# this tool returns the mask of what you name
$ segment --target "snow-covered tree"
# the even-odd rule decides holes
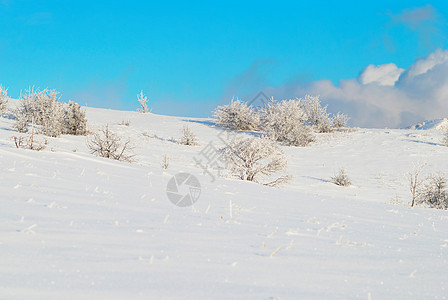
[[[332,126],[333,128],[338,129],[345,127],[346,127],[348,122],[349,118],[347,115],[340,113],[338,113],[331,118]]]
[[[37,125],[38,133],[53,137],[57,137],[61,134],[65,134],[86,135],[86,123],[85,112],[81,110],[80,105],[71,101],[67,104],[60,103],[57,91],[45,89],[41,91],[29,89],[20,99],[20,105],[16,112],[16,122],[13,126],[20,132],[27,132],[29,124]]]
[[[296,99],[294,100],[284,100],[279,102],[272,100],[262,109],[261,126],[268,137],[273,139],[286,145],[297,146],[306,146],[314,140],[311,130],[305,126],[305,121],[307,120],[307,116],[302,106],[300,99]]]
[[[69,100],[69,104],[64,105],[64,113],[62,121],[63,121],[63,133],[73,135],[87,135],[87,121],[84,110],[82,110],[79,104]]]
[[[255,112],[255,110],[245,102],[238,100],[234,100],[232,99],[231,103],[227,105],[219,106],[214,110],[214,116],[219,127],[235,130],[258,130],[259,126],[259,114]]]
[[[137,95],[138,101],[140,104],[141,108],[138,109],[138,111],[142,113],[146,113],[149,112],[149,109],[147,105],[148,100],[146,94],[145,96],[142,90],[140,93],[140,94]]]
[[[179,142],[180,144],[184,145],[193,146],[198,145],[198,141],[196,136],[193,132],[188,125],[184,125],[184,126],[182,129],[182,136]]]
[[[0,85],[0,113],[2,113],[6,111],[8,107],[8,99],[9,99],[7,95],[7,89],[3,88],[4,87]]]
[[[277,101],[273,99],[260,110],[256,110],[245,102],[238,100],[232,100],[231,104],[217,107],[214,112],[216,123],[221,127],[233,130],[261,130],[270,137],[286,145],[301,146],[305,146],[314,140],[312,130],[319,132],[330,132],[336,129],[346,126],[348,117],[339,113],[333,117],[326,111],[328,106],[322,106],[319,97],[314,97],[307,94],[304,98],[289,100]]]
[[[55,137],[59,136],[62,132],[63,107],[57,96],[58,95],[57,91],[45,89],[41,91],[36,91],[29,89],[20,99],[20,106],[16,112],[17,120],[15,126],[20,132],[27,132],[27,125],[31,123],[40,126],[39,132],[45,135]]]
[[[306,120],[307,124],[316,128],[318,132],[330,132],[332,125],[332,121],[328,114],[326,110],[327,106],[322,107],[320,100],[318,96],[313,96],[307,95],[302,99],[300,99],[301,105],[306,115]]]
[[[276,143],[276,142],[268,138],[247,138],[245,139],[237,139],[223,149],[223,158],[228,164],[232,175],[242,180],[252,181],[266,185],[274,186],[287,181],[290,177],[287,175],[278,176],[277,173],[285,171],[287,166],[287,158]]]
[[[322,106],[319,96],[314,96],[306,95],[304,98],[300,99],[302,107],[306,114],[307,119],[306,124],[314,128],[317,132],[326,133],[334,131],[335,129],[339,129],[346,126],[349,118],[344,114],[338,113],[332,117],[327,112],[327,106]]]

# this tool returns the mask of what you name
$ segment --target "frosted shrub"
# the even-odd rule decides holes
[[[142,113],[146,113],[150,111],[149,110],[147,104],[148,101],[147,96],[146,97],[143,93],[143,91],[141,91],[140,94],[137,95],[138,101],[140,104],[141,108],[138,109],[138,111]]]
[[[214,114],[215,119],[218,126],[229,129],[234,130],[257,130],[259,127],[259,116],[252,107],[247,105],[247,103],[239,100],[232,100],[231,104],[227,105],[219,106],[215,109]]]
[[[9,99],[7,95],[7,89],[4,89],[0,84],[0,114],[6,112],[8,107],[8,99]]]
[[[70,101],[67,105],[59,102],[58,93],[53,90],[45,89],[41,91],[28,90],[20,99],[20,105],[16,112],[16,122],[13,127],[20,132],[27,132],[29,123],[38,126],[38,132],[48,136],[56,137],[62,134],[86,135],[86,123],[85,112],[81,110],[80,106],[76,103]]]
[[[351,181],[347,174],[345,169],[343,168],[342,168],[338,171],[339,172],[332,177],[331,176],[331,181],[335,184],[341,186],[347,187],[351,185]]]
[[[287,158],[275,142],[267,138],[247,138],[240,140],[236,140],[223,149],[223,158],[229,165],[232,175],[242,180],[252,181],[270,186],[274,186],[285,182],[290,178],[287,175],[279,176],[275,174],[285,171],[287,166]]]
[[[336,129],[339,129],[347,126],[347,125],[349,118],[347,115],[341,113],[337,113],[336,115],[332,117],[331,121],[332,123],[332,127]]]
[[[259,111],[255,111],[252,107],[243,102],[238,100],[234,101],[229,105],[219,106],[214,112],[217,124],[222,127],[233,130],[261,130],[269,137],[285,145],[296,146],[306,146],[315,140],[312,131],[323,132],[331,132],[335,130],[346,126],[349,117],[339,113],[333,117],[326,111],[328,106],[322,106],[319,97],[315,97],[307,95],[303,99],[299,99],[278,101],[272,100]]]
[[[321,102],[318,96],[314,96],[306,95],[305,98],[301,99],[300,100],[307,117],[306,124],[307,124],[315,128],[318,132],[325,133],[331,132],[337,129],[342,128],[346,126],[349,119],[345,114],[338,113],[332,117],[327,112],[327,106],[322,106]]]
[[[80,105],[69,100],[69,104],[64,105],[63,120],[62,118],[63,126],[63,133],[73,135],[87,135],[87,120],[85,115],[85,111],[81,109]]]
[[[306,95],[304,99],[301,99],[301,104],[306,115],[306,119],[308,125],[315,127],[319,132],[330,132],[332,129],[332,121],[328,114],[326,110],[327,106],[322,107],[320,100],[318,96],[314,96]]]
[[[262,109],[261,124],[267,136],[286,145],[295,146],[306,146],[314,140],[311,130],[304,124],[307,118],[307,116],[303,108],[299,99],[294,100],[284,100],[280,102],[271,101]]]
[[[16,114],[16,121],[13,126],[14,129],[21,133],[24,133],[28,131],[28,117],[27,119],[26,115],[22,114],[18,113],[20,114]]]
[[[419,193],[420,197],[418,197],[416,203],[426,205],[432,208],[441,209],[448,209],[448,184],[447,180],[443,175],[439,174],[435,174],[430,176],[430,177],[426,179],[426,184],[423,185],[422,189]]]
[[[87,146],[94,155],[106,158],[122,161],[132,162],[132,158],[135,156],[132,153],[133,147],[131,144],[130,140],[122,142],[121,138],[110,130],[107,123],[102,129],[95,133],[89,136],[87,140]]]
[[[179,143],[183,145],[193,146],[198,145],[197,137],[196,136],[192,131],[188,125],[185,125],[182,129],[182,137]]]
[[[410,186],[410,190],[412,197],[411,208],[415,205],[424,205],[428,206],[432,208],[441,209],[448,209],[448,183],[447,178],[440,174],[433,174],[422,180],[420,178],[420,174],[425,166],[425,164],[420,164],[415,167],[413,171],[409,173]]]
[[[57,93],[56,91],[51,91],[46,89],[41,91],[36,91],[30,90],[20,98],[20,106],[16,113],[17,120],[14,127],[20,132],[24,132],[28,131],[28,124],[41,125],[40,132],[46,135],[53,136],[58,136],[62,130],[61,124],[62,114],[62,105],[58,102]]]

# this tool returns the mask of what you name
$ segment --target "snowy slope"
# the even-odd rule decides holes
[[[447,171],[448,148],[441,145],[442,133],[437,130],[394,130],[360,129],[355,132],[319,135],[318,141],[307,148],[282,147],[289,157],[289,170],[295,179],[281,188],[270,188],[251,183],[217,177],[214,182],[193,160],[211,142],[219,144],[222,132],[208,119],[195,119],[88,108],[87,115],[92,129],[108,122],[114,131],[135,141],[137,161],[131,164],[98,158],[88,153],[84,137],[65,136],[48,139],[48,147],[41,152],[15,148],[12,137],[19,134],[12,130],[12,120],[0,117],[0,202],[2,206],[0,222],[0,299],[69,299],[90,298],[105,299],[196,298],[239,299],[375,299],[446,298],[448,294],[448,211],[408,207],[410,195],[406,175],[418,161],[427,163],[426,172]],[[177,172],[189,172],[198,178],[202,187],[200,198],[193,207],[181,208],[170,203],[166,194],[166,184]],[[191,148],[172,141],[179,138],[182,126],[187,123],[198,136],[201,145]],[[348,188],[338,187],[328,180],[340,167],[345,167],[354,185]],[[165,153],[172,159],[166,171],[159,166]],[[130,121],[130,126],[120,125],[122,121]]]
[[[448,129],[448,120],[445,118],[441,119],[437,119],[425,121],[411,126],[408,128],[406,129],[416,129],[423,130],[432,129],[434,128],[440,130],[444,130]]]

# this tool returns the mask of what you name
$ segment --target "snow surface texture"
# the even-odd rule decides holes
[[[215,180],[196,164],[195,158],[212,142],[219,145],[222,131],[207,119],[195,119],[87,108],[87,117],[91,126],[100,127],[107,122],[116,133],[134,140],[137,163],[132,164],[99,158],[88,153],[85,137],[69,136],[48,139],[47,149],[40,152],[15,148],[12,137],[20,134],[11,130],[14,120],[0,117],[0,201],[1,205],[0,232],[1,240],[0,299],[157,299],[161,298],[218,299],[431,299],[446,299],[448,292],[448,211],[409,207],[410,194],[406,176],[416,162],[427,162],[424,172],[446,171],[448,166],[448,148],[441,146],[442,132],[435,128],[427,130],[359,130],[351,133],[319,134],[316,142],[305,148],[282,147],[289,159],[289,172],[294,179],[282,188],[271,188],[249,182],[218,177],[214,169]],[[167,199],[166,184],[178,172],[192,173],[199,179],[202,188],[199,200],[189,208],[176,207]],[[193,148],[175,143],[181,136],[181,129],[187,123],[201,144]],[[335,186],[329,179],[343,166],[352,180],[352,187]],[[165,154],[170,158],[170,166],[165,171],[160,165]]]

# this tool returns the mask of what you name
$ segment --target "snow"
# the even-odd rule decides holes
[[[209,119],[187,118],[88,108],[87,117],[92,128],[108,123],[117,133],[134,141],[137,162],[131,164],[99,158],[88,153],[85,137],[65,136],[49,138],[47,148],[40,152],[15,148],[12,137],[20,134],[12,130],[13,119],[0,118],[0,201],[2,205],[0,223],[1,240],[0,299],[77,299],[81,298],[116,299],[180,298],[255,299],[371,299],[448,298],[448,211],[409,207],[410,194],[407,173],[419,162],[426,162],[425,174],[448,169],[448,148],[441,145],[443,133],[435,128],[423,130],[405,129],[360,129],[350,132],[318,135],[318,141],[305,148],[281,147],[289,159],[289,171],[294,180],[279,188],[270,188],[253,183],[218,177],[216,170],[210,170],[217,177],[214,181],[194,160],[210,142],[219,144],[221,130]],[[166,184],[177,172],[188,172],[197,177],[202,187],[200,198],[193,206],[185,208],[174,206],[167,197]],[[175,143],[181,136],[181,128],[187,124],[198,137],[200,146],[191,147]],[[353,183],[349,188],[335,186],[329,180],[340,167],[345,168]],[[170,167],[165,170],[160,165],[165,154],[170,158]],[[124,121],[130,120],[130,126],[119,125]]]
[[[425,121],[408,127],[408,129],[414,129],[425,130],[434,128],[435,129],[439,130],[444,131],[448,129],[448,120],[445,118],[441,119],[437,119]]]

